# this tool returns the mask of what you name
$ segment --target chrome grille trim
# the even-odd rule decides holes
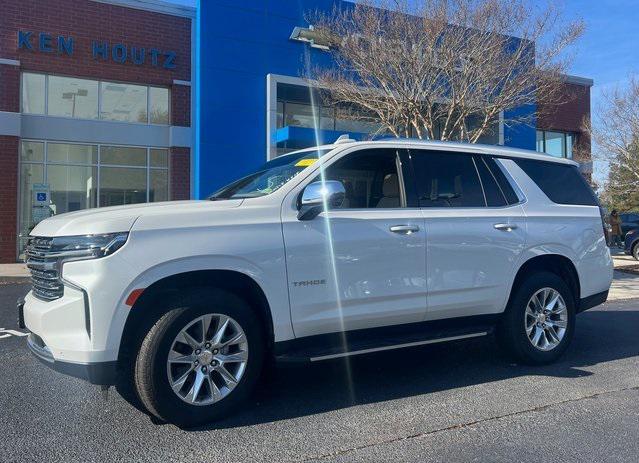
[[[31,273],[32,288],[32,292],[35,297],[45,301],[51,301],[62,297],[64,292],[64,286],[61,280],[59,272],[59,261],[60,253],[49,252],[54,238],[38,237],[31,237],[28,241],[26,251],[26,264]]]

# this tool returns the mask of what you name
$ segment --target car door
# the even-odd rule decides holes
[[[625,213],[621,214],[620,213],[622,233],[624,235],[631,230],[639,228],[639,214],[633,213]]]
[[[311,179],[292,193],[284,202],[282,216],[292,324],[296,337],[423,321],[426,309],[426,282],[424,221],[418,207],[406,208],[406,191],[404,187],[400,149],[366,149],[349,153],[324,168],[324,179],[342,181],[346,194],[341,207],[322,212],[312,220],[299,220],[297,216],[297,198]]]
[[[413,168],[420,207],[425,219],[427,246],[427,264],[428,320],[495,313],[503,310],[517,257],[523,250],[525,243],[525,218],[517,196],[503,173],[492,158],[465,153],[423,150],[411,150],[410,155]]]

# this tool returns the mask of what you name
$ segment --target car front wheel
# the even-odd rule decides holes
[[[262,329],[249,305],[236,295],[220,290],[198,290],[186,296],[185,300],[177,307],[169,309],[148,332],[141,346],[135,365],[135,384],[140,399],[149,412],[162,420],[182,426],[193,426],[221,418],[230,413],[247,399],[259,377],[263,362],[264,352]]]

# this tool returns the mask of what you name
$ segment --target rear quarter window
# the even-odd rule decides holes
[[[596,196],[579,171],[576,166],[569,165],[552,162],[541,161],[526,159],[513,159],[516,163],[537,185],[546,195],[552,201],[558,204],[577,205],[598,206],[598,202]]]

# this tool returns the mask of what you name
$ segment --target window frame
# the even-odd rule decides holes
[[[44,117],[52,117],[71,120],[96,121],[112,123],[118,123],[167,127],[171,127],[172,111],[172,88],[169,86],[165,86],[115,80],[109,80],[95,79],[71,75],[23,70],[20,74],[20,108],[21,114]],[[49,76],[75,79],[79,79],[97,82],[98,88],[97,97],[97,118],[84,118],[49,114],[48,100],[49,92]],[[141,86],[146,88],[146,122],[130,121],[120,121],[101,118],[102,106],[102,85],[106,83]],[[28,113],[24,111],[23,89],[24,83],[23,79],[25,74],[44,75],[44,113]],[[150,110],[151,106],[150,89],[155,88],[166,89],[168,92],[168,109],[167,124],[152,123]]]

